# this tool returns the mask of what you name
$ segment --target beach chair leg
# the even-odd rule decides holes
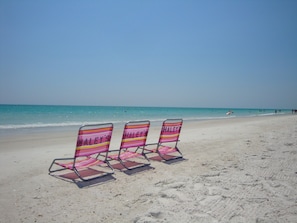
[[[57,158],[59,159],[54,159],[51,164],[49,168],[49,173],[51,173],[64,170],[68,169],[64,167],[59,169],[52,170],[52,167],[55,165],[62,167],[55,162],[58,160],[73,160],[73,158]]]

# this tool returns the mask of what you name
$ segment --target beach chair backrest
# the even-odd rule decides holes
[[[160,143],[173,142],[177,142],[179,139],[180,132],[182,127],[183,121],[182,119],[168,119],[164,121],[162,127],[159,140],[159,145]]]
[[[104,123],[106,124],[92,125],[87,125],[80,127],[79,131],[78,132],[77,142],[76,146],[75,157],[88,156],[90,156],[94,154],[107,152],[109,149],[113,128],[113,124],[111,123]]]
[[[120,149],[122,149],[134,147],[138,147],[145,146],[148,133],[150,125],[150,122],[148,121],[137,121],[133,122],[129,122],[125,124],[124,130],[121,143]]]

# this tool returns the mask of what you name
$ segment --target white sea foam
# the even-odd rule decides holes
[[[106,123],[104,122],[89,122],[83,123],[77,122],[73,122],[71,123],[41,123],[25,124],[13,125],[15,124],[9,125],[0,125],[0,129],[24,129],[29,128],[27,129],[36,128],[40,128],[57,127],[65,127],[80,126],[88,124],[97,124]],[[112,123],[116,123],[118,122],[114,122]]]
[[[0,130],[13,129],[27,129],[40,128],[63,127],[67,127],[80,126],[86,124],[97,124],[107,122],[111,122],[115,124],[139,120],[148,120],[152,123],[158,123],[170,118],[181,118],[186,121],[197,120],[226,119],[239,117],[262,116],[291,113],[291,110],[258,109],[232,109],[233,113],[227,117],[225,114],[231,108],[189,108],[157,107],[119,107],[107,106],[53,106],[21,105],[0,105]]]

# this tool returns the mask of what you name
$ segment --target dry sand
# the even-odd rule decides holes
[[[0,163],[1,167],[0,196],[1,201],[0,214],[0,222],[157,222],[297,222],[297,115],[277,116],[246,118],[192,122],[184,122],[179,146],[184,155],[185,160],[169,164],[156,161],[151,162],[152,169],[129,175],[117,170],[110,181],[96,181],[87,184],[75,183],[48,175],[48,168],[54,158],[73,156],[76,132],[46,133],[45,132],[29,135],[20,135],[16,137],[0,136]],[[156,142],[159,134],[159,127],[151,127],[147,142]],[[119,146],[122,129],[117,129],[114,133],[111,146],[113,149]]]

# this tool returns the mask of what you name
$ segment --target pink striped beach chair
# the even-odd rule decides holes
[[[179,138],[183,122],[183,120],[181,119],[168,119],[163,122],[160,134],[158,143],[148,144],[145,146],[146,154],[153,153],[157,153],[163,160],[167,161],[175,159],[182,158],[183,156],[181,152],[178,148],[177,145],[179,141]]]
[[[120,147],[119,150],[113,150],[114,155],[109,153],[108,158],[111,160],[115,160],[120,162],[122,166],[128,170],[134,169],[140,167],[150,165],[150,161],[149,161],[144,153],[144,146],[145,146],[148,133],[150,125],[150,121],[132,121],[125,124]]]
[[[79,128],[74,157],[70,158],[60,158],[54,159],[49,169],[49,174],[57,171],[68,170],[73,171],[81,180],[86,181],[114,173],[113,169],[106,158],[108,154],[113,128],[113,123],[104,123],[106,124],[90,125],[85,125]]]

